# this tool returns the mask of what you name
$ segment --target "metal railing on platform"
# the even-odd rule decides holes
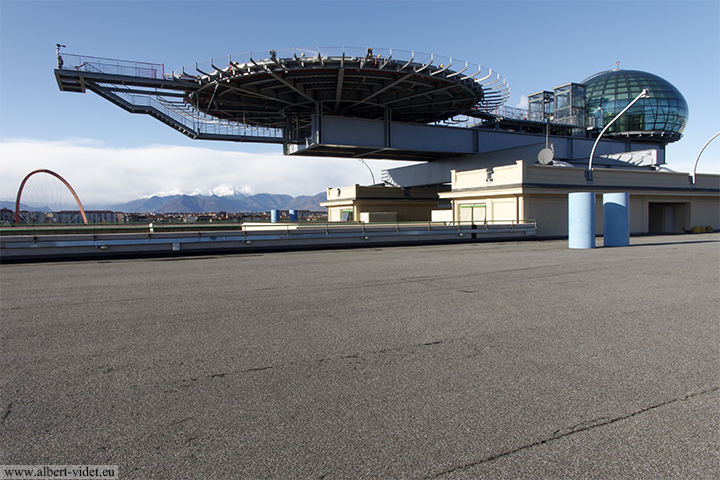
[[[428,53],[396,49],[337,46],[327,47],[295,48],[253,51],[213,58],[187,65],[173,71],[171,75],[179,78],[198,75],[207,75],[232,65],[259,62],[272,62],[273,58],[297,60],[303,64],[323,63],[329,61],[360,61],[377,69],[409,67],[421,71],[432,64],[434,72],[439,70],[459,79],[471,79],[481,85],[485,93],[485,100],[475,108],[482,110],[491,109],[503,104],[509,97],[509,85],[499,74],[488,67],[450,57]]]
[[[165,77],[164,64],[122,60],[63,53],[58,56],[58,68],[67,69],[73,69],[77,71],[83,71],[104,73],[114,75],[134,76],[136,77],[160,79]]]

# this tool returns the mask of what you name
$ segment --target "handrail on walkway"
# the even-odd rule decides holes
[[[83,71],[148,78],[161,79],[166,77],[163,63],[154,63],[113,59],[107,58],[65,53],[58,54],[58,69],[73,69],[77,71]]]

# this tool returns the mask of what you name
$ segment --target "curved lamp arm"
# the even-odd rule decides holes
[[[697,167],[700,157],[705,149],[716,137],[720,136],[720,132],[718,132],[711,138],[706,143],[700,151],[697,157],[694,167],[693,173],[691,177],[691,184],[694,186],[696,182],[696,173]]]
[[[643,98],[648,98],[650,97],[649,93],[647,89],[643,89],[641,93],[636,97],[617,115],[605,126],[598,136],[592,148],[589,161],[588,167],[586,171],[586,181],[592,181],[592,167],[593,159],[595,151],[600,139],[610,126],[628,110],[633,105],[638,101]]]
[[[373,183],[373,185],[375,184],[375,180],[374,175],[371,168],[369,166],[362,158],[359,158],[358,160],[365,165],[368,169],[371,175]]]

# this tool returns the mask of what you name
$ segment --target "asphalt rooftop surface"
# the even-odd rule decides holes
[[[196,257],[1,265],[0,464],[118,465],[120,479],[347,478],[718,478],[720,467],[720,234],[632,237],[630,247],[571,250],[565,241],[512,242]]]

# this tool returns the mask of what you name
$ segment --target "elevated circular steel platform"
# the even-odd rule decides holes
[[[186,93],[186,100],[201,112],[220,119],[270,128],[301,127],[308,124],[314,114],[420,123],[432,123],[474,110],[491,110],[503,104],[509,96],[509,87],[503,78],[486,68],[435,55],[392,50],[354,49],[343,47],[313,50],[297,49],[249,53],[241,62],[237,55],[228,57],[227,66],[219,68],[212,59],[208,67],[196,64],[194,69],[201,74],[193,77],[200,87]],[[189,78],[183,69],[183,78]]]

